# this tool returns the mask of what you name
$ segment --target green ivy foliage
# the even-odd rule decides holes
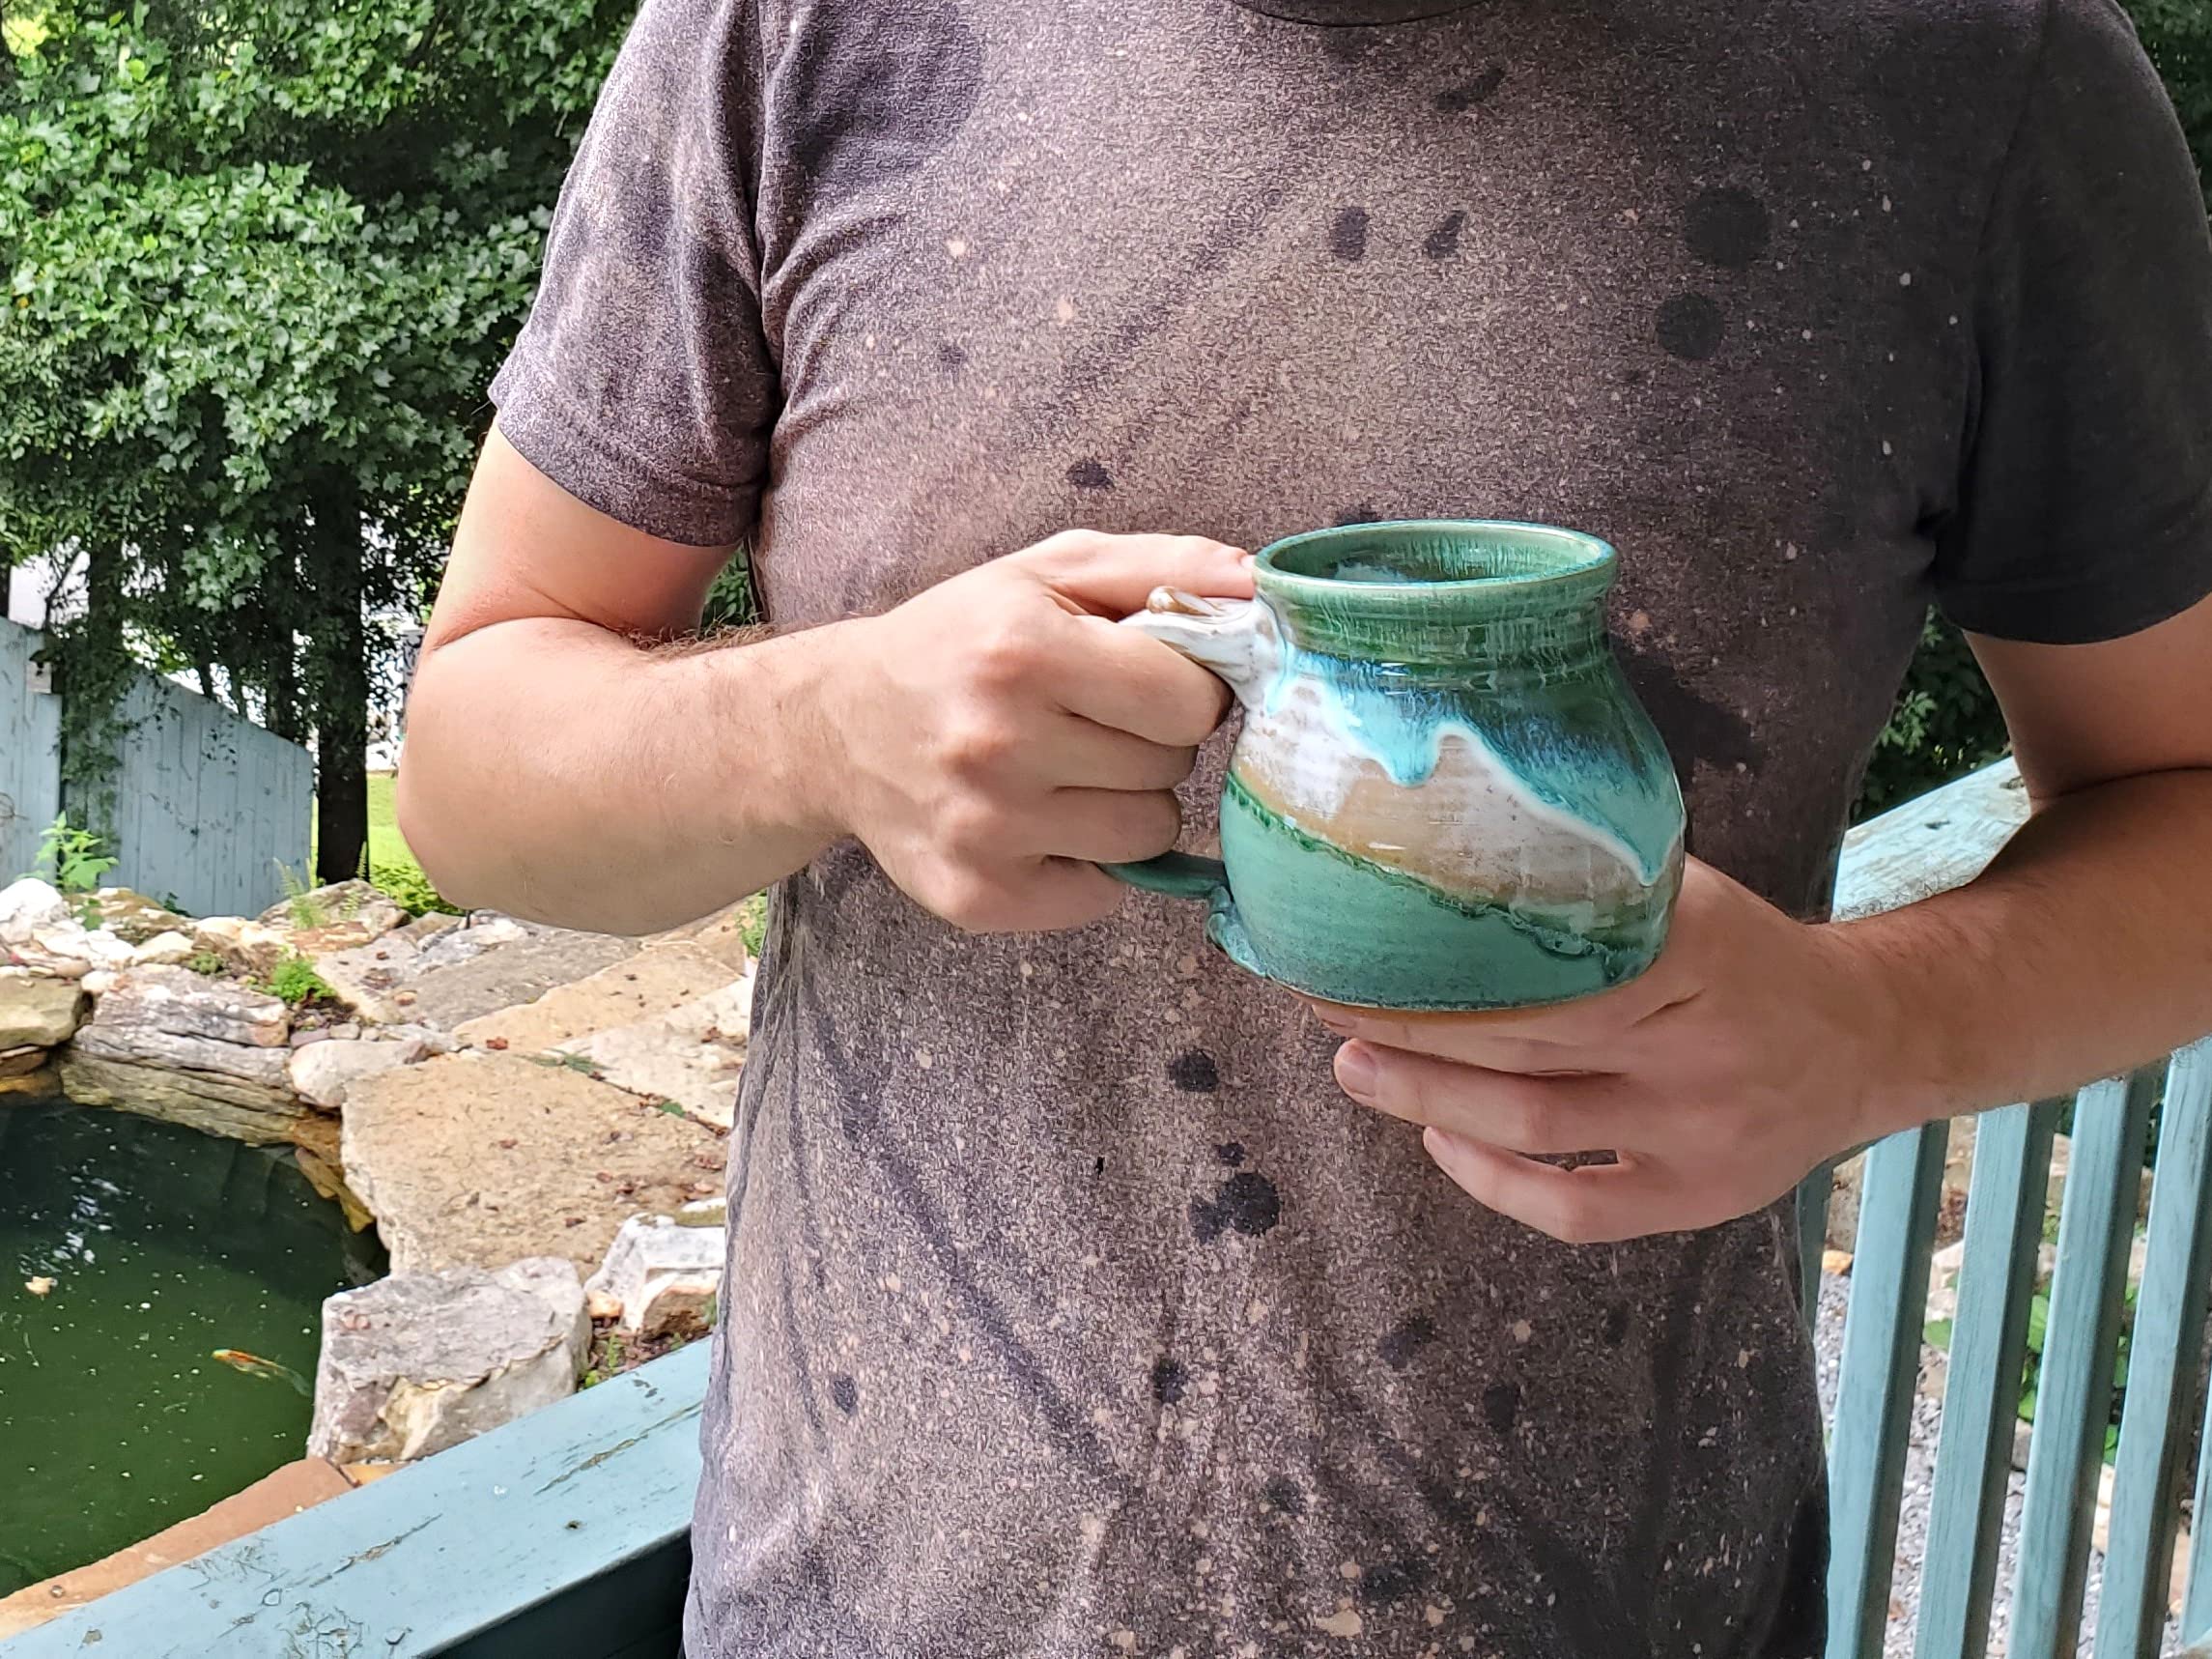
[[[56,648],[81,694],[120,682],[119,664],[167,655],[264,699],[272,726],[356,756],[371,666],[362,608],[416,604],[434,582],[489,410],[483,392],[533,293],[552,202],[630,13],[626,0],[381,0],[339,8],[292,0],[0,0],[0,565],[66,548],[92,558],[97,603],[64,627]],[[95,710],[64,754],[71,793],[96,789],[114,757]]]
[[[2207,201],[2212,203],[2212,8],[2202,0],[2124,0],[2145,48],[2168,87],[2206,185]]]

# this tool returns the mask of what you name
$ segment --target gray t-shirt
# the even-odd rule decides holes
[[[647,0],[560,204],[539,304],[495,391],[505,433],[575,496],[646,531],[705,545],[746,539],[767,614],[791,627],[865,613],[1065,527],[1202,532],[1245,545],[1338,520],[1475,515],[1544,519],[1603,534],[1622,550],[1615,638],[1687,787],[1691,849],[1800,915],[1824,911],[1847,810],[1931,598],[1979,632],[2061,644],[2125,635],[2212,588],[2212,242],[2175,121],[2111,0],[1123,0],[1096,8],[992,0]],[[1345,1101],[1309,1016],[1204,948],[1197,909],[1139,896],[1096,928],[1049,937],[966,938],[922,912],[852,845],[831,850],[778,894],[731,1161],[731,1266],[707,1419],[688,1637],[695,1659],[832,1655],[1806,1659],[1823,1645],[1822,1445],[1786,1207],[1696,1235],[1573,1249],[1484,1211],[1429,1164],[1410,1130]],[[1189,792],[1196,845],[1226,744],[1215,742]]]

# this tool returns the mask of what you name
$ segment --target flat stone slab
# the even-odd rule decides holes
[[[42,1099],[60,1095],[62,1087],[58,1071],[49,1065],[27,1071],[0,1075],[0,1103],[5,1103],[9,1097]]]
[[[267,909],[256,920],[262,924],[302,935],[339,928],[354,929],[363,937],[380,937],[402,926],[408,918],[395,901],[368,882],[356,879],[325,885],[284,900]]]
[[[19,1076],[40,1070],[48,1063],[48,1050],[34,1044],[0,1048],[0,1077]]]
[[[335,1463],[403,1461],[427,1456],[572,1394],[590,1340],[584,1294],[572,1264],[562,1259],[531,1258],[491,1273],[471,1267],[428,1273],[396,1273],[370,1286],[331,1297],[325,1303],[309,1450]]]
[[[184,969],[156,966],[131,970],[118,977],[60,1060],[66,1092],[84,1103],[113,1106],[261,1145],[290,1140],[294,1127],[306,1110],[289,1085],[289,1012],[281,1001],[227,981],[205,978]]]
[[[91,1005],[79,982],[0,967],[0,1050],[27,1047],[49,1048],[67,1042],[77,1030]]]
[[[649,945],[679,942],[692,944],[716,956],[731,969],[733,978],[746,972],[752,966],[752,956],[745,938],[745,920],[750,901],[741,901],[702,919],[647,938],[642,943]]]
[[[364,1037],[341,1041],[326,1041],[291,1051],[288,1064],[289,1082],[294,1092],[309,1103],[333,1112],[341,1108],[352,1086],[363,1077],[420,1061],[431,1053],[429,1044],[417,1037]]]
[[[94,898],[102,928],[136,947],[169,931],[189,932],[191,921],[139,893],[126,888],[101,888]]]
[[[554,987],[575,983],[638,953],[636,941],[521,923],[505,917],[482,917],[424,933],[410,926],[368,944],[318,958],[316,969],[338,995],[368,1020],[383,1023],[419,1022],[448,1031],[484,1015],[533,1001]]]
[[[687,1200],[720,1192],[725,1142],[712,1130],[574,1070],[511,1054],[468,1051],[363,1078],[351,1085],[343,1113],[343,1164],[347,1181],[376,1217],[395,1273],[428,1272],[458,1265],[496,1269],[529,1256],[561,1256],[585,1274],[596,1270],[624,1219],[637,1213],[671,1214]]]
[[[747,1051],[753,976],[747,977],[656,1017],[605,1031],[562,1044],[562,1050],[590,1062],[601,1078],[632,1093],[679,1104],[689,1116],[725,1130],[732,1125],[739,1077]]]
[[[100,1000],[93,1024],[117,1036],[164,1035],[251,1048],[283,1049],[290,1034],[289,1009],[279,999],[230,981],[207,977],[176,966],[146,966],[121,973]]]
[[[90,1051],[81,1038],[59,1055],[61,1092],[80,1104],[111,1106],[260,1146],[295,1141],[300,1125],[316,1115],[285,1087],[268,1087],[230,1075],[185,1071],[106,1057]],[[285,1051],[272,1049],[271,1053],[281,1069]]]
[[[552,1049],[576,1039],[661,1015],[723,987],[739,977],[723,958],[694,943],[680,942],[650,947],[573,983],[553,988],[532,1001],[471,1019],[455,1028],[454,1036],[464,1044],[532,1053]]]

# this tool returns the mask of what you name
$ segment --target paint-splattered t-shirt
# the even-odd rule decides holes
[[[2121,636],[2187,606],[2212,584],[2212,244],[2177,124],[2111,0],[647,0],[558,211],[541,300],[496,393],[505,434],[572,494],[642,529],[699,545],[746,541],[768,615],[793,627],[866,613],[1064,527],[1200,532],[1246,545],[1332,521],[1478,514],[1552,521],[1602,533],[1621,549],[1615,638],[1688,787],[1691,849],[1799,914],[1821,913],[1857,780],[1932,600],[1971,630],[2059,644]],[[1404,1127],[1348,1104],[1329,1079],[1331,1043],[1290,1000],[1208,953],[1196,907],[1137,896],[1102,925],[1052,937],[970,938],[932,919],[848,844],[783,884],[775,907],[731,1164],[731,1264],[707,1416],[688,1640],[695,1659],[817,1655],[1804,1659],[1822,1645],[1822,1445],[1786,1211],[1687,1236],[1573,1249],[1480,1209],[1433,1168]],[[1217,741],[1188,793],[1194,845],[1223,761]]]

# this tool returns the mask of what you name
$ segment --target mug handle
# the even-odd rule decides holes
[[[1258,626],[1265,609],[1260,600],[1207,600],[1163,586],[1149,596],[1146,610],[1123,618],[1120,623],[1159,642],[1220,677],[1241,697],[1258,678],[1261,654],[1271,650],[1271,631],[1262,635]],[[1218,903],[1230,897],[1227,871],[1221,860],[1170,851],[1141,862],[1100,864],[1103,872],[1131,887],[1170,897]]]
[[[1138,863],[1101,864],[1098,868],[1118,880],[1137,889],[1170,897],[1209,902],[1228,896],[1228,878],[1225,865],[1217,859],[1171,851]]]

